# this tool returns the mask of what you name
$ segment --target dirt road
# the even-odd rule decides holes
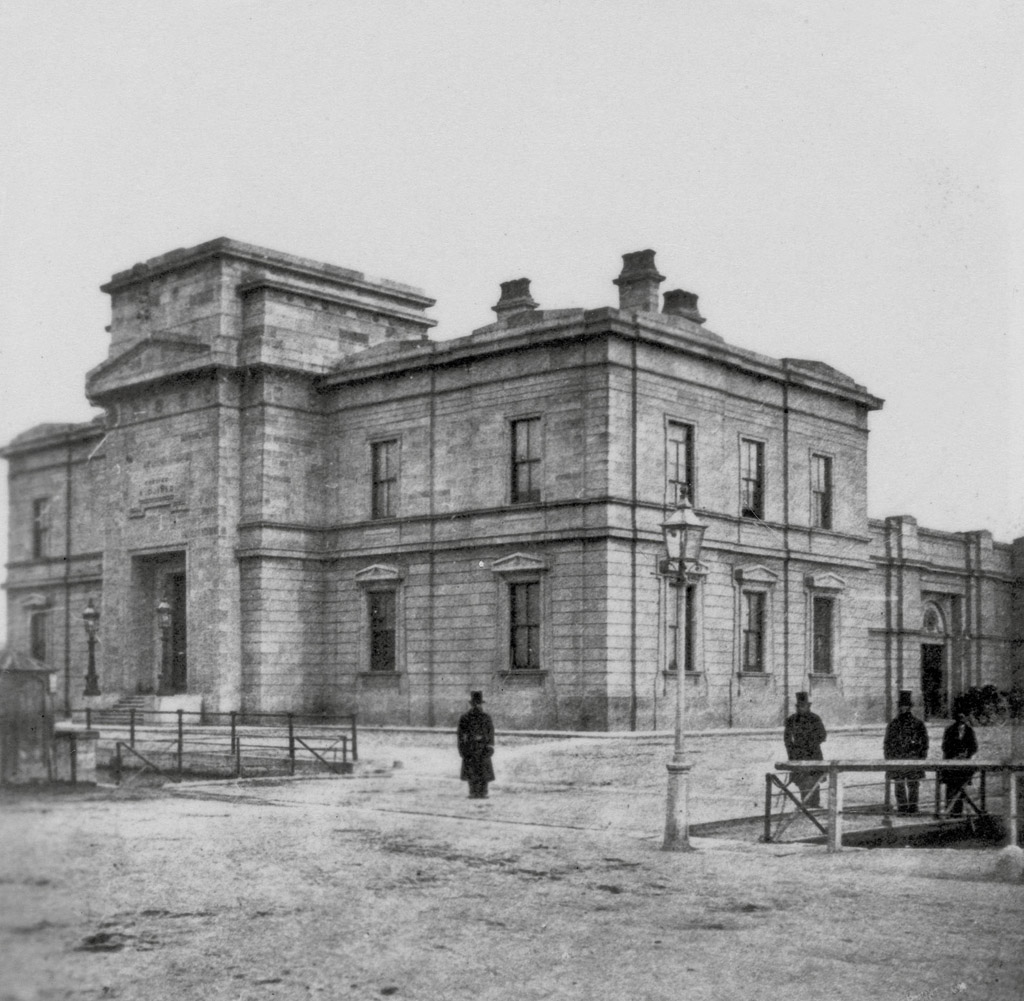
[[[442,749],[377,746],[380,759],[403,758],[393,775],[49,794],[4,794],[0,819],[0,1001],[48,999],[366,999],[390,996],[409,999],[761,999],[1020,999],[1024,990],[1024,886],[997,877],[994,851],[849,851],[829,856],[820,848],[695,838],[691,854],[659,851],[662,773],[643,783],[610,755],[546,744],[509,749],[491,800],[469,802]]]

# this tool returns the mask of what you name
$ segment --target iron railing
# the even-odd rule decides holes
[[[125,752],[166,777],[173,775],[178,782],[184,773],[221,772],[227,762],[237,777],[242,777],[244,766],[242,748],[243,736],[250,759],[259,758],[267,768],[270,761],[283,761],[290,775],[294,775],[298,763],[319,763],[335,774],[349,773],[358,758],[357,718],[353,713],[335,717],[319,714],[229,712],[225,713],[192,712],[184,710],[159,711],[132,707],[126,710],[127,719],[116,728],[128,730],[128,740],[116,740],[113,767],[118,775],[123,771]],[[95,720],[111,711],[85,709],[85,726],[91,729]],[[173,764],[151,760],[173,755]],[[185,725],[188,717],[196,718],[196,722]]]

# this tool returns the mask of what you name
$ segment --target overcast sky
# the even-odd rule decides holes
[[[542,308],[614,306],[622,253],[653,247],[665,284],[697,292],[708,326],[732,343],[767,354],[823,359],[887,401],[871,419],[869,514],[908,514],[939,530],[990,529],[1002,542],[1024,534],[1024,350],[1022,340],[1024,16],[1020,2],[714,0],[657,2],[583,0],[537,3],[204,0],[52,2],[3,0],[0,17],[0,441],[40,422],[89,420],[83,376],[106,357],[110,302],[97,288],[113,273],[168,250],[226,236],[417,285],[436,298],[437,337],[459,336],[491,321],[500,281],[525,276]]]

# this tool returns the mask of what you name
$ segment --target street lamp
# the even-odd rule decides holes
[[[165,597],[162,597],[156,608],[158,623],[161,635],[161,663],[158,690],[159,694],[169,694],[170,688],[169,654],[172,607]]]
[[[688,498],[684,497],[680,504],[661,526],[667,555],[661,564],[661,572],[676,590],[676,620],[677,624],[675,741],[672,759],[667,765],[668,783],[663,850],[684,851],[690,849],[688,834],[688,778],[690,767],[684,760],[685,665],[687,610],[687,585],[696,575],[703,538],[707,525],[697,517]]]
[[[87,673],[85,677],[85,683],[84,696],[96,696],[101,694],[98,683],[95,664],[95,649],[100,613],[93,605],[93,600],[90,598],[82,614],[83,623],[87,635],[88,651]]]

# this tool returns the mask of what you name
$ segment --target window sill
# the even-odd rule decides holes
[[[828,683],[835,684],[838,680],[837,675],[833,672],[826,673],[820,672],[815,672],[808,675],[812,684],[819,684]]]
[[[499,673],[503,686],[514,687],[543,687],[548,672],[544,670],[507,670]]]
[[[704,673],[703,671],[688,671],[690,670],[684,672],[684,676],[689,679],[697,680],[703,677]],[[661,672],[665,678],[674,679],[678,677],[678,670],[665,669]]]
[[[772,676],[771,672],[761,671],[742,671],[737,672],[737,676],[742,679],[762,679],[766,681],[770,680]]]
[[[374,671],[370,672],[361,672],[358,676],[361,685],[379,688],[399,687],[402,675],[397,671]]]

